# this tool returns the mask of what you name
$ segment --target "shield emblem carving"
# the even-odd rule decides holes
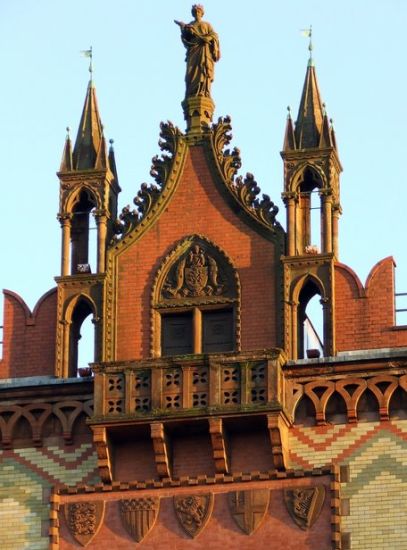
[[[313,487],[299,487],[292,489],[284,489],[284,498],[289,513],[296,524],[301,528],[305,530],[311,527],[317,519],[321,511],[325,497],[325,487],[321,485]]]
[[[201,295],[208,282],[208,268],[203,266],[194,266],[185,268],[185,281],[189,289],[193,295]]]
[[[67,525],[72,536],[81,546],[86,547],[96,535],[103,521],[105,506],[104,501],[99,501],[91,502],[84,501],[80,502],[70,503],[64,505],[64,512]]]
[[[123,525],[130,536],[137,542],[141,542],[153,527],[158,516],[159,506],[160,503],[159,498],[147,497],[149,498],[144,498],[120,500],[120,514]]]
[[[253,489],[255,490],[237,491],[229,493],[229,505],[233,519],[243,532],[249,535],[253,533],[260,525],[264,518],[268,508],[270,496],[270,491],[267,489]]]
[[[200,495],[182,495],[174,497],[174,506],[177,518],[184,531],[193,538],[197,536],[204,528],[208,522],[212,513],[214,498],[213,494],[202,494]]]

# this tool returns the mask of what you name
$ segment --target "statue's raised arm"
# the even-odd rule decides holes
[[[186,75],[185,79],[186,83],[186,98],[197,96],[201,96],[210,97],[210,87],[214,77],[214,63],[220,59],[220,52],[218,35],[214,31],[209,23],[202,21],[204,10],[203,6],[199,5],[194,5],[191,10],[194,20],[188,24],[175,20],[175,23],[180,26],[181,32],[181,38],[186,50]]]

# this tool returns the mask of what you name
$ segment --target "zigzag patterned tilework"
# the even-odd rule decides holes
[[[96,465],[96,456],[91,444],[85,443],[71,451],[55,446],[40,448],[26,448],[0,452],[0,546],[2,550],[47,550],[49,546],[48,530],[49,508],[49,496],[47,491],[52,485],[61,483],[72,484],[83,482],[95,482],[99,480]]]
[[[407,420],[386,422],[376,422],[315,427],[295,427],[290,432],[290,446],[291,468],[304,468],[317,467],[334,462],[340,465],[350,465],[350,481],[341,485],[342,498],[350,501],[350,514],[342,517],[342,531],[351,533],[351,550],[390,550],[407,549],[407,424]]]

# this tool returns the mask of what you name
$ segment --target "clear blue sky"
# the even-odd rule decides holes
[[[88,81],[87,62],[78,52],[93,45],[96,89],[107,138],[114,138],[121,193],[120,208],[131,202],[143,181],[151,181],[149,171],[152,157],[159,152],[157,144],[160,121],[169,119],[184,129],[181,102],[184,92],[184,51],[174,19],[190,21],[191,1],[112,0],[0,0],[0,61],[2,76],[0,111],[0,156],[2,168],[0,208],[1,242],[0,286],[19,292],[31,308],[60,271],[60,229],[57,220],[59,183],[55,173],[59,166],[67,124],[75,136]],[[253,172],[260,186],[280,207],[279,221],[285,225],[285,212],[280,199],[282,188],[282,164],[280,156],[288,104],[296,116],[307,63],[307,40],[298,32],[312,23],[314,31],[314,56],[320,88],[328,113],[334,120],[340,156],[344,169],[341,185],[340,259],[357,271],[363,282],[375,261],[393,254],[397,263],[397,290],[407,292],[405,137],[407,122],[406,94],[407,8],[406,0],[288,0],[284,3],[272,0],[228,1],[206,0],[205,17],[220,35],[222,58],[216,66],[216,76],[212,91],[217,116],[232,115],[234,144],[242,150],[243,172]]]

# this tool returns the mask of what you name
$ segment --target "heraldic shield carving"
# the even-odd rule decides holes
[[[243,532],[249,535],[253,533],[258,528],[262,522],[269,506],[270,492],[268,489],[254,489],[256,490],[236,491],[229,493],[229,505],[233,519]]]
[[[105,506],[104,501],[84,502],[69,503],[64,505],[64,512],[68,528],[72,536],[78,543],[85,548],[96,535],[103,521]]]
[[[139,498],[137,499],[128,499],[120,501],[120,513],[122,522],[126,530],[133,539],[137,542],[141,542],[155,524],[158,514],[160,502],[159,498]]]
[[[321,511],[325,497],[325,487],[321,485],[313,487],[300,487],[293,489],[284,489],[284,498],[289,513],[296,524],[300,527],[305,530],[311,527],[317,519]]]
[[[214,498],[213,494],[206,494],[202,495],[190,495],[174,496],[174,506],[177,517],[181,526],[187,534],[194,538],[202,531],[208,522],[212,513]]]

